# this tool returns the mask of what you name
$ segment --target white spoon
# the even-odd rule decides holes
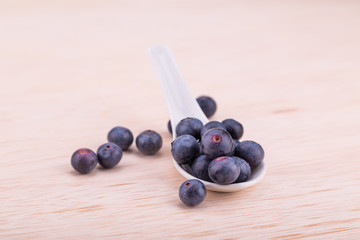
[[[183,119],[187,117],[193,117],[197,118],[205,124],[208,120],[195,99],[190,92],[178,66],[170,50],[165,46],[151,46],[148,50],[150,57],[163,89],[165,96],[170,116],[171,124],[173,131],[173,139],[175,139],[175,129],[177,124]],[[256,184],[265,176],[266,168],[264,161],[253,170],[249,180],[245,182],[226,185],[221,185],[199,179],[198,179],[204,183],[207,189],[220,192],[232,192],[247,188]],[[173,159],[174,164],[179,173],[187,179],[195,179],[197,178],[188,173]]]

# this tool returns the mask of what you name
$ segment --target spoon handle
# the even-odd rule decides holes
[[[205,124],[208,120],[198,104],[196,100],[191,93],[186,83],[176,62],[174,57],[168,47],[159,45],[161,46],[151,46],[148,50],[149,55],[159,79],[166,99],[168,109],[170,116],[172,128],[174,131],[178,122],[187,117],[193,117],[197,118]],[[174,138],[176,137],[175,134],[173,134]]]

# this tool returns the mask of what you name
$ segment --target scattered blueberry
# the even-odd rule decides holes
[[[202,135],[201,143],[204,154],[210,157],[211,158],[215,158],[220,156],[224,156],[230,153],[232,149],[233,145],[233,141],[230,134],[225,130],[220,128],[214,128],[205,132],[203,136]]]
[[[97,153],[98,161],[100,165],[104,168],[111,168],[118,164],[120,161],[122,157],[122,152],[121,148],[117,145],[113,143],[105,143],[98,148]]]
[[[238,157],[233,157],[238,165],[240,166],[240,173],[239,177],[235,180],[235,184],[236,183],[244,182],[248,180],[251,174],[251,168],[249,164],[244,160]]]
[[[71,158],[71,164],[74,169],[80,173],[84,174],[88,173],[93,170],[96,166],[98,162],[97,156],[92,150],[85,148],[81,148],[74,152]]]
[[[183,119],[177,124],[176,129],[176,136],[186,135],[186,134],[194,136],[196,139],[200,139],[200,134],[203,127],[203,124],[199,119],[191,117],[189,117],[184,119]]]
[[[121,127],[117,126],[110,130],[110,131],[107,136],[108,141],[116,144],[123,150],[121,151],[126,151],[132,143],[133,141],[133,135],[130,130],[124,127]]]
[[[240,139],[243,135],[244,132],[242,124],[237,121],[233,119],[225,119],[222,123],[225,127],[228,132],[229,132],[233,139]]]
[[[202,137],[204,133],[210,129],[215,128],[220,128],[226,130],[225,126],[220,122],[216,121],[209,121],[209,122],[205,124],[201,130],[201,135]]]
[[[179,197],[181,201],[185,204],[189,206],[195,206],[199,204],[205,199],[206,195],[207,192],[204,184],[200,181],[195,179],[185,181],[180,187],[179,192]]]
[[[205,155],[201,155],[195,159],[192,165],[192,175],[200,179],[211,182],[211,179],[209,178],[208,171],[208,167],[212,159]]]
[[[208,173],[211,180],[216,183],[224,185],[233,183],[239,177],[240,173],[240,167],[232,157],[229,157],[225,156],[223,157],[219,157],[211,161],[208,168]]]
[[[260,144],[257,143],[253,141],[241,141],[239,145],[236,150],[236,156],[240,157],[241,158],[248,162],[251,167],[255,167],[259,165],[262,161],[264,158],[264,151]]]
[[[171,121],[169,120],[167,124],[168,130],[172,135],[172,130]]]
[[[208,118],[209,118],[215,114],[217,106],[215,101],[210,97],[206,96],[201,96],[196,99],[200,107],[206,116]]]
[[[199,154],[200,150],[200,146],[196,139],[193,136],[189,135],[183,135],[181,136],[176,138],[171,144],[171,149],[172,155],[175,161],[180,164],[192,164],[192,163]]]
[[[151,130],[146,130],[139,134],[136,139],[136,145],[140,152],[141,152],[146,155],[152,155],[159,151],[161,149],[162,145],[162,139],[160,135],[156,132]]]

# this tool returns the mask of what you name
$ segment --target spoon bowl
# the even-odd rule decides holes
[[[194,117],[200,120],[204,125],[209,121],[201,109],[196,100],[191,93],[171,52],[166,46],[151,46],[148,51],[149,55],[159,79],[165,96],[168,109],[170,116],[171,124],[173,131],[173,139],[176,138],[175,130],[178,123],[183,119],[187,117]],[[240,183],[235,183],[227,185],[222,185],[206,181],[199,179],[206,187],[209,190],[221,192],[233,192],[250,187],[256,184],[264,177],[266,170],[265,162],[264,161],[251,171],[252,173],[248,181]],[[178,172],[187,179],[198,179],[187,172],[173,159],[173,162]]]

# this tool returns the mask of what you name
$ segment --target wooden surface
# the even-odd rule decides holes
[[[233,239],[359,239],[360,213],[360,32],[360,1],[73,1],[23,1],[0,1],[0,161],[0,239],[7,239]],[[171,48],[194,95],[206,94],[215,97],[219,108],[213,119],[222,120],[228,117],[238,119],[245,127],[244,139],[256,140],[265,148],[268,171],[263,181],[254,187],[237,193],[221,193],[209,192],[204,202],[196,208],[188,208],[178,200],[178,188],[184,180],[172,165],[170,150],[171,139],[166,127],[168,115],[164,97],[146,52],[149,45],[166,44]],[[145,157],[139,153],[134,145],[124,155],[119,166],[111,170],[95,169],[90,175],[79,175],[71,168],[70,157],[77,148],[86,147],[96,150],[99,145],[105,142],[107,132],[116,125],[127,126],[136,135],[146,129],[156,130],[162,135],[164,146],[156,156]]]

